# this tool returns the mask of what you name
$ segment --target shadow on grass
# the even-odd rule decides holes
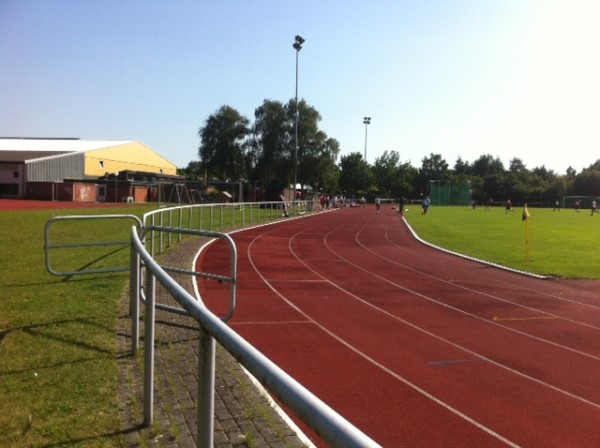
[[[114,355],[114,351],[105,349],[94,345],[82,340],[78,339],[59,336],[49,333],[49,328],[55,328],[58,326],[71,324],[75,323],[87,326],[93,326],[108,332],[112,332],[112,330],[92,320],[79,318],[79,319],[64,320],[34,325],[30,325],[6,329],[0,332],[0,344],[2,344],[4,338],[13,332],[20,331],[36,338],[43,338],[84,349],[90,351],[105,355]],[[66,365],[75,362],[82,362],[90,360],[95,358],[88,358],[56,364],[54,366]],[[0,371],[0,374],[22,373],[24,371]],[[72,334],[85,334],[84,332],[70,333]],[[52,367],[52,365],[47,365],[42,367],[47,368]]]

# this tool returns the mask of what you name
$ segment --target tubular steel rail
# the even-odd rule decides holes
[[[256,202],[225,204],[204,204],[182,205],[160,208],[145,214],[142,220],[144,227],[162,227],[195,230],[222,231],[227,228],[232,228],[269,222],[282,216],[282,204],[279,200],[275,202]],[[156,231],[147,235],[150,253],[154,255],[162,253],[165,246],[170,246],[172,242],[173,232],[168,233],[166,243],[164,232]],[[306,201],[294,201],[289,208],[289,214],[293,217],[312,212],[316,201],[308,200]],[[181,241],[182,234],[177,234],[176,238]]]
[[[69,271],[63,272],[53,269],[50,254],[51,250],[85,248],[107,246],[127,248],[130,244],[130,240],[124,241],[102,241],[82,243],[64,244],[51,244],[51,230],[54,224],[58,222],[75,221],[124,220],[134,220],[140,229],[143,223],[137,216],[128,214],[120,215],[99,215],[67,216],[59,216],[51,218],[46,224],[45,229],[45,242],[44,246],[45,256],[45,265],[48,272],[57,276],[68,276],[124,272],[129,270],[129,267],[113,267],[97,269],[83,269],[75,271]]]
[[[144,317],[145,321],[144,380],[144,425],[151,425],[153,417],[154,336],[155,307],[155,281],[158,280],[169,294],[200,324],[198,380],[198,447],[213,447],[214,438],[215,340],[223,347],[271,393],[296,414],[303,422],[332,447],[378,447],[379,445],[311,393],[236,333],[192,296],[161,267],[146,250],[134,227],[132,231],[132,259],[140,260],[132,265],[132,280],[140,282],[140,265],[145,267],[144,291],[146,296]],[[140,290],[139,283],[131,289]]]
[[[192,236],[201,236],[216,239],[223,239],[230,249],[230,275],[228,276],[164,266],[161,267],[164,271],[216,280],[229,285],[229,307],[226,313],[219,318],[226,323],[231,318],[235,310],[236,300],[237,268],[237,248],[229,235],[222,233],[163,227],[146,227],[140,233],[141,242],[146,234],[153,231],[184,234]],[[139,254],[135,251],[131,250],[130,283],[130,312],[132,316],[132,350],[135,355],[139,345],[139,303],[148,304],[148,295],[143,287],[143,266],[139,260]],[[184,315],[189,315],[185,309],[154,302],[154,307],[164,311]]]

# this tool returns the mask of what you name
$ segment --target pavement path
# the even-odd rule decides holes
[[[189,317],[157,310],[156,314],[155,383],[155,397],[154,422],[150,428],[143,428],[143,339],[140,344],[142,348],[138,356],[132,357],[130,353],[131,341],[131,320],[128,314],[128,292],[122,296],[118,327],[118,342],[121,409],[125,446],[180,447],[194,447],[197,434],[197,413],[195,404],[197,395],[198,343],[197,323]],[[258,392],[238,363],[218,345],[217,348],[215,391],[215,423],[214,446],[218,448],[248,447],[296,448],[306,446]],[[197,237],[178,244],[159,257],[161,264],[174,267],[189,268],[201,242]],[[174,302],[157,282],[157,302],[177,306]],[[191,292],[192,285],[190,276],[172,275],[183,286]],[[143,334],[143,322],[139,334]]]

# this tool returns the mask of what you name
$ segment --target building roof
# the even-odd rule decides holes
[[[57,155],[95,150],[118,146],[132,143],[132,141],[101,141],[70,139],[38,139],[16,138],[0,138],[0,162],[23,162]]]

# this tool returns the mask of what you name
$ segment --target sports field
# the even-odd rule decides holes
[[[431,207],[426,216],[420,215],[420,207],[412,206],[404,214],[407,221],[424,240],[450,250],[517,269],[538,274],[577,279],[600,279],[600,252],[597,248],[600,229],[600,214],[591,215],[589,208],[576,213],[574,209],[564,209],[557,211],[547,208],[528,208],[529,218],[524,222],[522,218],[523,208],[516,208],[507,213],[503,207],[495,207],[488,211],[483,206],[475,209],[464,207]]]

